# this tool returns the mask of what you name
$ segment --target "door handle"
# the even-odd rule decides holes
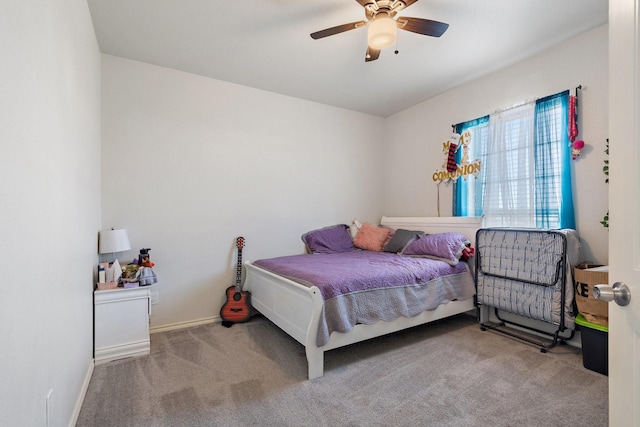
[[[611,286],[604,284],[599,284],[594,286],[592,293],[595,299],[607,302],[615,301],[619,306],[625,306],[630,303],[631,295],[629,288],[624,282],[616,282]]]

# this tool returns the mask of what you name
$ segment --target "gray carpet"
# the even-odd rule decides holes
[[[560,344],[543,355],[537,348],[489,331],[481,331],[473,316],[462,315],[328,352],[325,356],[325,375],[313,381],[306,381],[307,366],[303,347],[261,316],[255,317],[248,322],[228,328],[215,324],[151,335],[151,356],[120,360],[96,367],[76,426],[453,426],[606,426],[608,417],[608,377],[583,368],[581,350]]]

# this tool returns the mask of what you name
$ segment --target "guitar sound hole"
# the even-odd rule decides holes
[[[235,293],[233,297],[234,300],[236,301],[240,301],[241,297],[241,294],[239,293]]]

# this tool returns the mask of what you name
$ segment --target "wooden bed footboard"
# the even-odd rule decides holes
[[[279,327],[303,345],[307,345],[307,341],[311,331],[317,329],[323,301],[321,293],[317,287],[307,287],[258,267],[249,262],[245,262],[246,276],[244,289],[251,292],[251,302],[255,309],[264,315]]]

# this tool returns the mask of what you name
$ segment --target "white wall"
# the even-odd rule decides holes
[[[100,165],[99,160],[100,116],[100,58],[86,1],[72,0],[49,2],[23,0],[0,2],[0,51],[3,57],[0,72],[0,268],[2,275],[0,321],[0,426],[44,426],[46,422],[46,397],[51,389],[50,426],[65,426],[71,424],[92,365],[92,287],[100,214]]]
[[[377,222],[383,212],[383,189],[382,122],[379,118],[103,54],[102,62],[102,227],[126,227],[134,249],[120,256],[120,261],[130,261],[142,247],[148,247],[159,282],[152,287],[159,292],[160,303],[152,307],[151,328],[189,322],[206,321],[218,316],[228,286],[234,284],[236,259],[235,237],[245,236],[244,260],[303,253],[303,246],[300,236],[311,229],[351,221],[353,217]]]
[[[390,117],[385,120],[386,145],[385,215],[429,216],[437,215],[438,188],[432,179],[433,172],[441,167],[443,160],[442,144],[451,135],[451,125],[480,117],[519,102],[556,93],[582,85],[579,110],[579,139],[583,139],[587,145],[578,160],[572,163],[574,175],[574,200],[578,230],[582,239],[584,259],[608,264],[608,231],[599,223],[608,209],[608,189],[602,169],[606,156],[604,152],[608,131],[608,26],[603,26],[565,42],[537,56],[451,90]],[[440,215],[451,216],[452,185],[440,184]]]

